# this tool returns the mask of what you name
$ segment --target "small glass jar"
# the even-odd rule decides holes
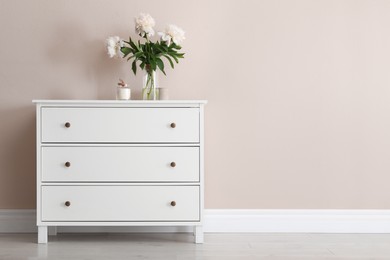
[[[162,100],[169,100],[169,89],[167,88],[157,88],[157,91],[159,95],[159,99]]]

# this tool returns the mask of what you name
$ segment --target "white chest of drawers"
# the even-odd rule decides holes
[[[194,226],[195,243],[203,243],[202,223],[204,179],[203,164],[203,112],[206,101],[112,101],[42,100],[35,100],[37,116],[37,211],[38,243],[48,243],[48,226]]]

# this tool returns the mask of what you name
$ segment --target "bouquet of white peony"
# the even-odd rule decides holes
[[[160,39],[154,42],[150,40],[155,34],[154,28],[155,24],[155,20],[148,14],[141,13],[138,17],[135,18],[135,31],[142,39],[137,41],[133,41],[130,36],[128,41],[123,40],[117,36],[109,37],[107,40],[107,49],[109,57],[127,58],[127,61],[132,60],[132,70],[136,75],[137,71],[137,61],[140,68],[146,72],[144,80],[143,93],[143,99],[158,99],[158,94],[156,88],[156,70],[158,69],[166,76],[165,70],[164,59],[168,61],[171,67],[174,68],[174,62],[178,63],[180,58],[184,58],[184,53],[177,52],[181,49],[181,44],[185,38],[183,30],[175,25],[168,25],[164,31],[158,33]]]

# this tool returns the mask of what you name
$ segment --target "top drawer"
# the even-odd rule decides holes
[[[199,142],[199,108],[70,108],[72,107],[61,108],[43,107],[41,110],[41,141],[47,143],[53,142],[76,143],[195,143]]]

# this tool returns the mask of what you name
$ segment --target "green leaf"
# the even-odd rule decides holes
[[[156,63],[158,67],[163,73],[165,76],[166,74],[164,70],[164,65],[163,61],[159,58],[156,58]]]
[[[132,70],[134,74],[135,75],[136,75],[137,69],[136,63],[137,59],[135,59],[132,64]]]
[[[135,57],[138,58],[139,58],[144,55],[144,53],[140,51],[140,52],[135,53]]]
[[[170,56],[174,59],[176,63],[179,63],[179,61],[177,57],[176,58],[176,54],[169,53]]]
[[[120,51],[124,54],[124,58],[125,57],[129,54],[131,53],[131,49],[127,47],[121,47]]]
[[[162,50],[159,44],[157,43],[153,46],[154,52],[157,56],[158,55],[162,52]]]
[[[129,38],[129,43],[131,47],[135,50],[139,51],[139,48],[135,45],[137,44],[133,44],[135,43],[130,39],[132,38]]]
[[[159,42],[159,47],[161,51],[165,53],[168,52],[168,48],[165,42]]]
[[[179,58],[184,58],[184,54],[186,53],[178,53],[175,55]]]
[[[169,62],[172,68],[174,68],[174,64],[171,58],[167,55],[163,54],[163,55]]]
[[[182,47],[178,45],[173,42],[172,44],[172,48],[175,49],[180,50]]]
[[[156,61],[155,60],[151,60],[150,65],[151,65],[151,69],[154,71],[156,71],[157,66],[156,65]]]
[[[126,60],[128,61],[136,56],[133,55],[131,56]],[[125,57],[126,57],[126,56],[125,55]]]

